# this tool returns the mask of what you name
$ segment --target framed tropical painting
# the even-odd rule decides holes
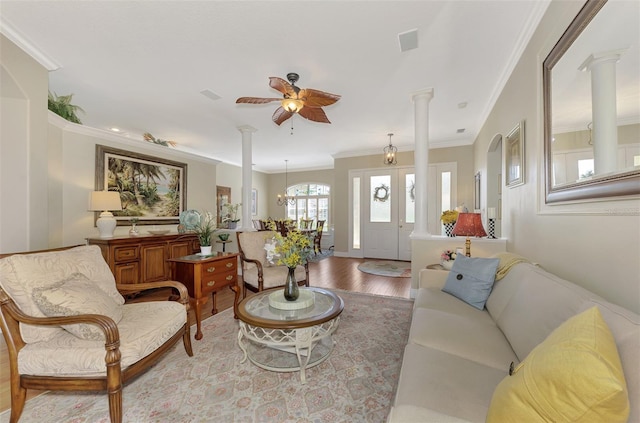
[[[138,224],[149,225],[178,224],[180,213],[185,210],[186,202],[187,164],[165,159],[100,145],[96,145],[96,159],[95,190],[117,191],[120,195],[122,206],[122,211],[113,212],[118,225],[129,225],[132,219],[137,219]],[[98,218],[99,212],[95,213]]]

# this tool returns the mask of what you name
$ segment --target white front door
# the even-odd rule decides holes
[[[363,241],[365,258],[398,259],[398,189],[398,175],[396,169],[387,170],[383,169],[364,172],[364,222]]]
[[[413,168],[395,168],[391,169],[372,170],[364,172],[363,206],[363,235],[364,257],[409,261],[411,257],[411,243],[409,238],[414,226],[414,187],[415,177]]]

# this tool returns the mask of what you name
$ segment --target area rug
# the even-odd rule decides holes
[[[203,340],[193,341],[194,357],[187,356],[180,342],[154,367],[123,388],[123,421],[128,422],[214,422],[219,423],[236,422],[301,423],[324,422],[385,422],[395,394],[404,348],[407,341],[413,301],[405,299],[334,290],[346,303],[339,326],[333,337],[336,344],[330,358],[306,372],[307,384],[300,384],[299,373],[276,373],[261,369],[249,362],[240,363],[243,355],[237,344],[238,323],[233,317],[232,309],[228,309],[202,322]],[[20,422],[109,422],[107,395],[103,393],[48,392],[27,402]],[[8,422],[9,410],[0,415],[0,422]]]
[[[394,277],[400,277],[407,278],[411,277],[411,263],[402,261],[378,260],[373,260],[371,261],[366,261],[358,266],[358,269],[362,272],[381,276]]]

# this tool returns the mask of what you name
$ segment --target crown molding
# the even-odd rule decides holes
[[[46,54],[29,40],[7,20],[4,17],[0,16],[0,32],[40,64],[48,71],[54,71],[59,69],[63,66]]]
[[[84,135],[112,142],[139,149],[143,149],[158,155],[167,156],[202,162],[207,164],[216,165],[222,163],[222,161],[190,152],[147,142],[145,141],[131,138],[108,131],[70,122],[54,113],[48,110],[48,122],[53,125],[67,132]]]

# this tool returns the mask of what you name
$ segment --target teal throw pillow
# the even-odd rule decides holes
[[[496,271],[500,260],[496,258],[470,258],[460,254],[456,258],[442,290],[458,298],[476,308],[482,310],[491,292],[495,279]]]

